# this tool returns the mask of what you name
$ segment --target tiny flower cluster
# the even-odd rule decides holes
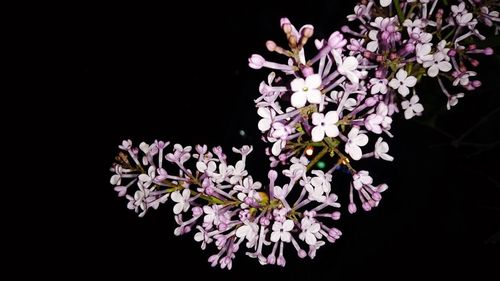
[[[492,55],[492,48],[478,48],[474,41],[486,39],[487,27],[498,33],[500,24],[499,13],[495,10],[500,4],[498,0],[439,1],[435,0],[363,0],[354,7],[354,14],[346,16],[349,23],[325,39],[314,39],[315,54],[308,59],[304,47],[314,35],[314,26],[305,25],[298,29],[286,18],[281,19],[280,25],[286,37],[286,48],[273,41],[266,41],[267,50],[283,55],[285,62],[271,62],[256,53],[249,58],[249,66],[255,69],[268,68],[273,70],[259,86],[260,95],[255,101],[260,120],[258,127],[269,146],[266,151],[270,165],[266,186],[254,179],[246,169],[247,156],[253,151],[251,145],[232,150],[241,157],[233,166],[219,146],[209,150],[206,145],[186,146],[159,141],[134,147],[129,139],[118,146],[121,150],[112,169],[111,183],[119,194],[129,201],[128,208],[142,216],[171,199],[177,225],[175,236],[192,232],[203,250],[212,243],[218,252],[207,259],[211,265],[231,269],[233,260],[240,249],[263,264],[285,265],[284,247],[291,244],[300,258],[314,258],[317,250],[327,242],[334,243],[343,234],[334,226],[343,210],[333,189],[332,182],[340,170],[350,176],[349,196],[346,211],[352,214],[360,208],[367,212],[379,205],[383,192],[389,188],[386,184],[376,184],[368,171],[355,169],[353,164],[365,157],[393,161],[386,139],[391,136],[391,124],[396,113],[402,112],[405,120],[421,115],[424,109],[416,90],[417,83],[425,78],[434,79],[445,96],[449,110],[465,93],[480,86],[475,69],[478,65],[477,55]],[[325,168],[315,169],[320,160],[331,164]]]

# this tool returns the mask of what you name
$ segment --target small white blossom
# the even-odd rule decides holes
[[[287,219],[282,223],[277,221],[273,223],[272,229],[273,233],[272,231],[270,239],[273,242],[283,241],[284,242],[290,242],[291,240],[291,236],[290,231],[293,229],[294,225],[293,221],[289,219]]]
[[[359,132],[359,128],[357,127],[352,127],[352,128],[348,134],[348,140],[345,147],[345,151],[351,156],[353,160],[357,160],[361,159],[362,153],[360,146],[365,146],[368,142],[368,138],[366,134],[360,134]]]
[[[388,7],[390,4],[391,6],[392,0],[379,0],[380,5],[383,7]]]
[[[375,145],[374,156],[374,157],[378,159],[380,158],[387,161],[393,161],[394,159],[395,158],[387,154],[388,150],[389,152],[389,144],[388,146],[387,142],[384,142],[382,136],[381,138],[380,136]]]
[[[449,110],[454,106],[458,104],[458,99],[464,97],[464,93],[459,93],[455,95],[451,95],[448,97],[447,108]]]
[[[301,220],[301,228],[302,232],[299,235],[299,239],[303,240],[304,241],[309,245],[315,245],[317,241],[318,238],[319,240],[322,236],[320,232],[321,228],[320,224],[312,219],[305,217]]]
[[[396,77],[392,79],[389,83],[389,86],[396,90],[397,89],[400,94],[404,97],[406,97],[409,93],[409,87],[413,87],[415,86],[417,81],[416,77],[412,76],[408,76],[408,74],[405,70],[401,69],[396,73]]]
[[[312,130],[311,135],[312,133],[312,139],[315,143],[324,139],[325,134],[329,137],[335,137],[339,135],[339,131],[336,124],[339,120],[338,115],[336,111],[329,111],[326,115],[316,112],[312,114],[312,123],[316,126]]]
[[[387,79],[383,79],[373,78],[371,80],[370,78],[371,90],[371,94],[373,95],[378,93],[382,94],[386,94],[387,92],[387,83],[388,83]]]
[[[174,205],[173,211],[176,215],[182,213],[180,212],[185,212],[189,209],[190,205],[189,201],[190,195],[190,190],[185,188],[182,192],[182,196],[180,191],[176,191],[171,194],[171,200],[175,202],[178,203]]]
[[[439,74],[440,70],[442,72],[447,72],[451,70],[452,68],[452,64],[445,60],[446,56],[439,52],[433,55],[433,60],[431,61],[427,61],[423,62],[423,66],[428,69],[427,74],[431,77],[435,77]]]
[[[321,93],[319,89],[321,85],[322,80],[320,74],[315,74],[308,76],[305,80],[302,78],[298,78],[294,79],[291,83],[291,88],[294,93],[292,94],[291,101],[292,106],[299,108],[304,107],[307,101],[308,102],[313,104],[317,104],[321,103]]]
[[[406,100],[401,103],[401,107],[405,110],[404,115],[406,119],[410,119],[416,115],[419,116],[424,109],[423,107],[419,102],[418,104],[419,98],[417,95],[413,95],[409,101]]]

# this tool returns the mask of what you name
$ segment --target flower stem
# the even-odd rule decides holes
[[[324,146],[322,150],[315,156],[307,166],[307,171],[309,171],[328,151],[330,149],[326,146]]]
[[[399,19],[401,24],[404,22],[405,18],[405,17],[401,9],[400,2],[399,0],[394,0],[394,5]]]

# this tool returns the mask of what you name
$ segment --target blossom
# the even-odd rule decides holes
[[[257,112],[259,116],[263,118],[259,121],[258,125],[259,131],[260,129],[263,133],[264,132],[268,131],[271,127],[271,125],[276,114],[274,110],[269,108],[261,107],[260,107]]]
[[[318,239],[322,236],[320,232],[321,228],[320,223],[316,222],[311,219],[304,217],[301,221],[301,228],[302,232],[299,234],[299,238],[304,241],[309,245],[315,245]]]
[[[379,0],[379,4],[383,7],[388,7],[390,4],[391,6],[392,0]]]
[[[464,93],[459,93],[455,95],[451,95],[448,97],[447,108],[449,110],[458,103],[458,99],[464,97]]]
[[[396,90],[404,97],[406,97],[409,93],[409,87],[413,87],[416,85],[417,79],[413,76],[408,76],[408,72],[402,69],[401,69],[396,73],[396,77],[392,79],[389,83],[389,86]]]
[[[291,240],[291,236],[290,231],[293,229],[294,225],[293,221],[289,219],[288,219],[283,222],[284,223],[278,222],[274,222],[272,229],[273,232],[271,233],[270,240],[273,242],[283,241],[284,242],[290,242]]]
[[[379,137],[375,145],[374,156],[376,159],[380,158],[387,161],[393,161],[394,157],[391,156],[386,153],[389,151],[389,147],[387,143],[383,141],[383,137]]]
[[[439,71],[446,72],[450,71],[452,69],[452,65],[447,61],[445,60],[446,56],[441,53],[435,53],[433,56],[433,60],[431,61],[427,61],[423,62],[423,66],[428,69],[427,74],[431,77],[435,77],[438,75]]]
[[[336,111],[329,111],[326,115],[316,112],[312,114],[312,122],[315,126],[312,131],[312,139],[315,143],[324,139],[325,133],[329,137],[334,137],[338,136],[339,132],[338,128],[336,124],[339,120],[338,115]]]
[[[347,57],[343,60],[340,53],[336,50],[332,50],[332,53],[334,57],[334,59],[337,65],[337,71],[341,74],[347,77],[351,82],[355,84],[359,83],[359,79],[358,74],[356,70],[358,66],[358,61],[355,57],[351,56]]]
[[[417,95],[413,95],[410,100],[411,101],[404,100],[401,104],[402,109],[404,109],[404,115],[406,119],[410,119],[414,116],[416,115],[420,115],[423,110],[424,110],[423,106],[419,103],[418,104],[419,98]]]
[[[304,107],[307,102],[315,104],[319,104],[321,101],[321,93],[319,89],[321,85],[322,80],[320,74],[315,74],[308,76],[305,80],[302,78],[298,78],[294,79],[291,83],[291,88],[294,93],[292,94],[291,101],[292,106],[299,108]]]
[[[178,204],[175,204],[173,210],[174,214],[180,214],[181,212],[185,212],[189,209],[190,205],[189,203],[190,193],[189,189],[184,189],[182,192],[178,191],[173,192],[171,195],[172,200]]]
[[[360,146],[364,146],[368,143],[368,139],[367,135],[359,133],[359,128],[357,127],[352,127],[348,135],[348,140],[345,146],[345,151],[351,156],[353,160],[357,160],[361,159],[362,153]]]
[[[371,90],[371,94],[373,95],[378,93],[382,94],[386,94],[387,92],[387,83],[388,83],[387,79],[383,79],[373,78],[371,80],[370,78]]]

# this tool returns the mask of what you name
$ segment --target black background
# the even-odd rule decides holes
[[[409,122],[399,118],[395,119],[390,153],[397,159],[391,163],[365,161],[356,167],[368,167],[377,182],[387,182],[390,186],[380,207],[369,213],[344,215],[339,225],[344,235],[335,245],[328,245],[319,250],[315,260],[300,260],[291,250],[287,255],[287,268],[260,265],[240,252],[234,261],[232,272],[210,267],[206,260],[215,250],[201,251],[190,234],[180,237],[173,236],[174,222],[170,203],[140,219],[126,208],[126,199],[118,198],[109,183],[109,168],[121,140],[131,138],[136,143],[160,139],[192,145],[199,143],[222,146],[226,149],[246,143],[253,144],[255,148],[249,167],[250,173],[265,183],[266,161],[256,124],[258,120],[252,100],[258,96],[258,85],[266,76],[265,71],[255,71],[247,68],[247,58],[254,52],[269,57],[264,46],[266,39],[283,40],[278,19],[287,15],[297,27],[307,23],[316,25],[315,36],[324,38],[345,23],[344,16],[352,11],[353,3],[341,1],[318,1],[296,5],[282,1],[274,3],[197,4],[183,1],[174,7],[139,4],[108,6],[81,5],[68,12],[63,22],[70,25],[67,45],[70,51],[65,66],[77,91],[68,99],[67,116],[75,116],[74,127],[65,139],[78,142],[77,162],[83,167],[78,171],[77,192],[61,204],[73,211],[72,218],[61,223],[64,230],[54,235],[60,260],[43,270],[51,271],[63,266],[78,275],[89,277],[99,276],[174,279],[173,272],[183,275],[230,280],[245,278],[285,278],[289,280],[349,279],[399,277],[459,276],[468,273],[481,276],[498,271],[500,218],[500,182],[498,170],[499,145],[483,151],[466,143],[498,143],[499,116],[498,75],[500,64],[498,57],[482,61],[480,74],[484,84],[482,89],[467,96],[450,113],[445,110],[446,101],[433,81],[420,87],[419,94],[426,108],[423,118]],[[452,141],[471,128],[471,132],[460,144]],[[246,130],[246,138],[239,135],[240,129]],[[333,188],[340,190],[348,187],[339,185]]]

